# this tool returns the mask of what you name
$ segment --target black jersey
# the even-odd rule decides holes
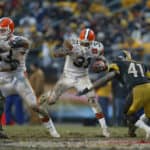
[[[149,82],[148,78],[147,78],[146,74],[148,70],[146,66],[143,64],[132,60],[130,61],[126,61],[122,60],[124,61],[118,60],[120,61],[114,61],[114,63],[118,66],[119,72],[119,73],[118,77],[121,82],[129,89],[130,89],[135,86],[141,84]]]

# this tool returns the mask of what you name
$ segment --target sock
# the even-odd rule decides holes
[[[98,119],[98,121],[100,124],[102,128],[107,128],[107,127],[106,123],[105,118],[100,118],[102,119]]]
[[[92,107],[93,112],[95,113],[96,117],[98,120],[98,121],[100,124],[102,128],[107,128],[106,121],[104,117],[104,114],[101,112],[97,113],[97,111],[95,107]]]
[[[55,127],[53,122],[50,118],[47,122],[43,122],[43,125],[48,129],[55,129]]]

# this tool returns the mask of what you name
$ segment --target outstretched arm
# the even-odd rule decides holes
[[[81,90],[77,95],[79,95],[80,96],[85,94],[94,89],[102,86],[109,81],[120,74],[120,71],[118,65],[115,63],[113,63],[109,65],[109,70],[108,68],[109,71],[105,76],[99,79],[94,82],[92,87],[88,89],[89,88],[85,88],[82,92]]]
[[[109,72],[103,77],[99,79],[94,82],[92,87],[88,89],[89,88],[85,88],[82,92],[81,90],[77,95],[79,96],[84,95],[89,92],[96,88],[100,87],[112,79],[117,75],[117,72],[116,71],[112,71],[110,72]]]
[[[65,41],[64,40],[63,47],[62,49],[57,49],[56,51],[52,50],[49,52],[51,52],[51,56],[54,57],[65,57],[67,55],[71,55],[72,53],[73,46],[72,45],[70,41]]]

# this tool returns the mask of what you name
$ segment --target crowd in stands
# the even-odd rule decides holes
[[[63,1],[61,0],[19,0],[2,0],[0,3],[0,16],[10,16],[14,20],[16,27],[16,32],[29,38],[32,42],[32,50],[29,55],[27,63],[29,64],[34,60],[30,58],[34,57],[36,61],[40,62],[43,68],[49,68],[55,70],[56,69],[59,73],[62,67],[59,62],[64,60],[54,60],[50,55],[50,50],[55,49],[62,48],[62,43],[64,39],[69,38],[73,34],[78,34],[81,29],[85,27],[89,27],[93,29],[97,35],[96,39],[104,44],[105,48],[105,56],[111,57],[113,52],[119,49],[128,49],[133,52],[136,56],[135,58],[139,60],[149,60],[148,56],[150,52],[149,45],[150,37],[150,0],[114,0],[114,5],[108,0],[98,1],[100,0],[76,0],[78,1],[68,0]]]
[[[146,63],[150,63],[150,0],[92,0],[75,0],[77,1],[69,0],[11,0],[0,0],[0,17],[7,16],[11,17],[14,21],[16,26],[15,30],[16,34],[22,35],[28,37],[32,43],[31,50],[27,59],[27,67],[30,68],[31,63],[39,63],[45,74],[47,81],[51,82],[56,81],[62,70],[64,59],[55,59],[51,57],[51,51],[54,50],[61,49],[64,40],[74,36],[78,35],[80,30],[85,27],[90,27],[95,31],[96,35],[96,40],[100,41],[104,44],[105,50],[105,55],[110,61],[115,52],[122,49],[126,49],[132,52],[134,59],[142,61]]]

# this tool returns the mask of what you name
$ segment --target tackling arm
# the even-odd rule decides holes
[[[114,78],[117,74],[117,72],[116,71],[112,71],[110,72],[109,72],[103,77],[98,80],[97,80],[94,82],[92,87],[88,89],[89,88],[86,88],[82,91],[81,91],[76,95],[80,96],[85,94],[96,88],[100,87],[106,83],[107,82]]]
[[[100,87],[115,77],[119,74],[120,74],[120,71],[118,65],[115,63],[113,63],[109,65],[109,71],[105,76],[94,82],[92,87],[88,89],[89,88],[85,88],[82,92],[81,90],[77,95],[79,95],[80,96],[85,94],[96,88]]]

